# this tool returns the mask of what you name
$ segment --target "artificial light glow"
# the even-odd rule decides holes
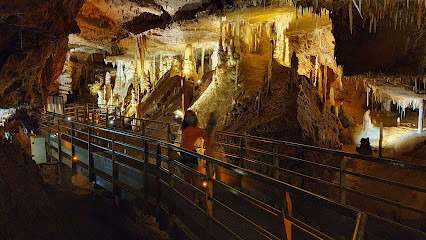
[[[201,80],[198,80],[198,84],[201,84]]]
[[[68,117],[67,120],[71,120],[71,117]]]
[[[77,156],[73,156],[72,160],[76,162],[77,160],[78,162],[78,157]]]
[[[112,120],[111,119],[109,123],[111,124],[114,124],[114,121]]]
[[[175,113],[174,114],[180,118],[182,118],[183,120],[184,116],[184,114],[181,110],[177,110],[173,112]]]
[[[207,182],[205,181],[204,180],[202,184],[205,189],[207,186]]]

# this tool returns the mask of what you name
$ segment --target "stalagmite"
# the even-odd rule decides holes
[[[318,72],[318,56],[316,56],[315,59],[315,70],[314,83],[315,88],[318,84],[317,80]]]
[[[20,50],[23,50],[23,41],[22,30],[19,31],[20,45]]]
[[[324,102],[326,102],[327,96],[326,92],[327,94],[327,59],[325,59],[324,66]]]
[[[272,67],[273,51],[273,42],[274,41],[270,40],[269,49],[269,56],[268,64],[267,81],[267,94],[269,94],[270,90],[270,82],[272,71]]]
[[[424,113],[424,100],[420,102],[419,110],[418,123],[418,133],[421,133],[423,130]]]
[[[418,17],[418,28],[420,31],[421,26],[422,10],[423,1],[426,1],[424,0],[420,0],[419,2]]]
[[[157,81],[156,70],[156,65],[155,60],[156,62],[156,56],[154,56],[152,61],[151,62],[150,81],[151,79],[152,84],[154,84],[155,85]]]
[[[383,144],[383,122],[380,122],[380,129],[379,144],[379,157],[382,157],[383,147],[382,148]]]
[[[289,42],[289,38],[285,36],[284,38],[285,40],[285,48],[284,61],[286,65],[286,66],[290,66],[290,55]]]
[[[205,52],[205,48],[203,45],[202,49],[201,64],[201,70],[203,76],[204,73],[204,64]]]
[[[323,92],[322,94],[323,89],[322,76],[321,70],[322,69],[318,68],[318,81],[317,83],[319,95],[320,95],[321,99],[323,98]]]
[[[330,89],[330,102],[331,106],[335,106],[335,100],[334,93],[334,89],[332,86]]]

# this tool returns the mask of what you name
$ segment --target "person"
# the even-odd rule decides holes
[[[204,139],[206,135],[205,130],[201,129],[198,125],[198,120],[196,115],[194,111],[190,110],[185,112],[184,118],[181,125],[182,134],[181,141],[181,147],[187,150],[191,151],[196,152],[195,144],[198,138],[203,137]],[[198,160],[195,156],[181,152],[181,156],[182,154],[183,163],[188,166],[195,169],[198,164]]]
[[[211,112],[207,123],[207,127],[205,129],[206,134],[205,141],[206,139],[205,146],[205,155],[212,157],[215,157],[215,152],[214,148],[215,144],[215,127],[217,123],[217,120],[215,115],[214,112]],[[220,180],[219,169],[218,167],[214,167],[213,166],[215,179]]]
[[[181,126],[182,135],[181,136],[181,147],[192,152],[196,153],[196,149],[195,144],[198,138],[202,137],[203,139],[206,136],[205,131],[198,126],[198,120],[195,112],[191,110],[186,110]],[[181,151],[182,162],[187,166],[195,170],[199,171],[198,164],[198,158],[190,154]],[[185,181],[194,186],[198,188],[201,188],[200,180],[195,174],[184,169],[183,173]],[[197,204],[201,202],[199,198],[195,195],[191,194],[192,190],[187,191],[187,198]]]

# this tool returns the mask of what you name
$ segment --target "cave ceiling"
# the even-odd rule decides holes
[[[11,101],[17,104],[41,97],[42,101],[51,89],[56,88],[52,84],[61,74],[67,51],[89,54],[98,53],[107,57],[118,56],[133,58],[136,51],[135,36],[142,34],[149,34],[148,54],[182,53],[185,44],[191,44],[197,47],[217,44],[220,34],[220,21],[262,22],[281,14],[293,19],[287,30],[287,34],[305,34],[318,26],[330,23],[313,20],[308,22],[300,18],[298,22],[293,22],[303,10],[322,15],[325,8],[330,11],[329,17],[333,24],[333,33],[336,44],[335,54],[338,64],[343,65],[346,74],[353,75],[373,71],[389,71],[393,74],[404,72],[415,74],[424,70],[426,63],[426,41],[425,12],[426,4],[424,0],[388,0],[384,1],[362,0],[305,0],[289,2],[278,0],[105,0],[14,0],[0,2],[0,30],[2,34],[0,41],[0,105],[8,105]],[[8,97],[8,93],[17,93],[22,99]]]
[[[179,1],[157,0],[86,0],[76,19],[81,32],[69,38],[71,48],[79,46],[76,50],[88,52],[105,51],[110,55],[121,55],[134,50],[134,44],[122,39],[131,38],[137,34],[149,32],[150,37],[149,50],[154,51],[178,51],[182,49],[182,44],[191,44],[196,45],[201,43],[208,45],[218,41],[218,31],[221,19],[224,15],[227,21],[243,20],[247,22],[262,22],[281,14],[294,14],[297,8],[290,2],[282,1],[234,0],[230,1],[206,0],[183,0]],[[339,58],[340,64],[347,66],[345,72],[349,74],[356,74],[372,70],[379,70],[383,68],[393,69],[392,63],[401,64],[407,63],[423,62],[422,58],[426,50],[422,43],[425,39],[425,8],[421,2],[415,1],[359,1],[303,0],[296,3],[299,9],[299,15],[308,6],[310,12],[315,12],[319,15],[323,14],[322,8],[331,10],[330,17],[333,21],[333,28],[337,29],[339,33],[334,32],[338,45],[336,54]],[[412,46],[410,51],[394,51],[394,55],[379,53],[389,57],[382,63],[378,63],[379,59],[374,59],[371,69],[368,68],[369,62],[368,56],[359,56],[359,61],[344,55],[348,52],[358,55],[362,52],[369,52],[370,45],[374,46],[382,43],[387,44],[383,39],[389,38],[393,33],[397,37],[388,41],[393,49],[399,46]],[[306,21],[297,22],[293,21],[287,34],[303,34],[316,28],[319,24]],[[273,11],[261,7],[274,4],[286,7]],[[376,36],[370,33],[380,28],[381,33]],[[402,55],[408,55],[400,60],[394,60]],[[366,47],[365,43],[370,41],[374,42]],[[341,45],[345,50],[340,50]]]

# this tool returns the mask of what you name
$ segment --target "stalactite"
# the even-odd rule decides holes
[[[421,23],[422,13],[421,15],[422,11],[422,5],[424,4],[422,4],[424,0],[420,0],[419,2],[418,15],[418,27],[419,31],[421,27]]]
[[[287,36],[283,37],[285,38],[285,50],[284,61],[287,66],[290,66],[290,55],[289,42],[289,38]]]
[[[366,101],[367,108],[369,105],[369,95],[370,89],[368,86],[366,90],[367,90],[367,95],[366,99],[367,103]]]
[[[324,64],[324,102],[326,102],[327,96],[327,59],[325,59]]]
[[[269,94],[270,88],[270,81],[272,73],[272,67],[273,51],[273,42],[274,41],[270,40],[269,48],[269,52],[268,67],[267,84],[268,88],[267,90]]]
[[[353,22],[352,7],[352,1],[350,0],[349,3],[349,15],[350,31],[352,35],[353,32]]]
[[[19,31],[20,45],[20,50],[23,50],[23,37],[22,30]]]
[[[376,33],[377,27],[377,19],[378,18],[374,17],[374,33]]]
[[[394,21],[394,26],[396,31],[397,27],[397,25],[398,21],[397,23],[398,18],[398,14],[395,14]]]
[[[203,45],[202,49],[201,64],[201,72],[203,76],[204,73],[204,64],[205,52],[205,48]]]
[[[355,7],[359,13],[361,17],[362,18],[363,18],[361,8],[360,10],[360,6],[359,8],[358,6],[355,1],[356,0],[353,0],[353,3]]]
[[[349,27],[351,31],[351,35],[353,33],[352,30],[353,26],[352,11],[352,1],[350,0],[349,3]]]
[[[318,83],[317,81],[319,96],[320,94],[321,99],[323,99],[323,86],[322,77],[322,73],[320,68],[318,68]]]
[[[314,86],[317,86],[318,84],[317,80],[318,74],[318,56],[316,56],[315,59],[315,74],[314,79],[315,77],[314,82]]]

